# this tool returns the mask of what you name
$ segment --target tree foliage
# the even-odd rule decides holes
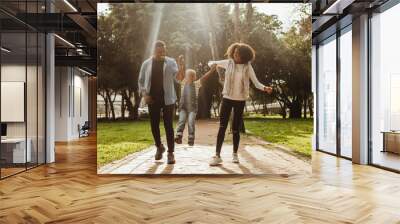
[[[172,57],[176,57],[181,54],[185,55],[186,66],[197,70],[201,77],[207,70],[205,66],[209,60],[222,59],[228,46],[237,40],[250,44],[256,51],[256,60],[252,63],[258,79],[265,85],[274,85],[276,91],[271,97],[252,87],[251,92],[251,99],[253,104],[263,105],[263,111],[267,112],[267,104],[274,102],[279,102],[283,111],[282,115],[286,116],[286,109],[288,109],[290,117],[302,117],[302,111],[307,112],[307,105],[312,105],[311,90],[311,19],[308,8],[303,5],[296,10],[299,14],[299,18],[288,31],[282,31],[282,22],[274,15],[268,15],[257,10],[253,4],[150,4],[110,4],[109,13],[98,16],[98,50],[99,60],[98,91],[105,101],[106,109],[113,115],[113,96],[122,95],[123,106],[121,110],[127,110],[130,119],[138,119],[137,110],[141,101],[137,89],[137,81],[141,63],[149,56],[152,42],[156,39],[164,40],[167,45],[167,54]],[[221,87],[216,76],[212,76],[205,83],[199,93],[199,117],[210,117],[213,103],[218,103],[221,98]]]

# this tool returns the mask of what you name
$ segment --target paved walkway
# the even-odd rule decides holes
[[[232,163],[232,146],[229,142],[223,145],[221,156],[223,160],[223,165],[212,167],[209,166],[210,159],[215,153],[215,146],[211,142],[215,141],[216,132],[219,124],[215,121],[202,121],[197,123],[197,129],[198,135],[195,137],[199,139],[193,147],[186,144],[176,145],[175,154],[176,164],[170,165],[166,164],[166,153],[164,153],[163,159],[155,162],[154,157],[156,149],[154,146],[137,153],[131,154],[120,160],[113,162],[102,167],[98,171],[99,174],[265,174],[282,175],[307,174],[311,174],[311,166],[309,162],[305,160],[269,144],[265,142],[244,136],[242,136],[241,145],[239,149],[239,164]],[[226,134],[226,140],[231,139],[232,135]]]

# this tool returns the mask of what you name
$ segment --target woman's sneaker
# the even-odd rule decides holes
[[[233,153],[233,155],[232,162],[235,163],[239,163],[238,154],[237,153]]]
[[[170,164],[175,164],[175,160],[174,153],[173,152],[169,152],[167,156],[167,163]]]
[[[211,166],[217,166],[221,164],[223,162],[221,158],[217,156],[213,156],[209,164]]]

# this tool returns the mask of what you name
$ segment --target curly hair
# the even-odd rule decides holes
[[[255,51],[250,45],[243,43],[232,43],[228,48],[225,55],[229,58],[233,59],[234,58],[233,56],[236,49],[237,49],[242,63],[247,63],[255,60]]]

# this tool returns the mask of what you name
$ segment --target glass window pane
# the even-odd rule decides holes
[[[27,164],[28,168],[33,167],[37,165],[37,160],[38,156],[37,152],[38,148],[37,134],[38,130],[38,110],[37,106],[38,102],[38,90],[37,86],[38,80],[38,69],[37,65],[38,61],[38,51],[37,47],[38,43],[38,37],[36,32],[27,32],[27,54],[27,82],[26,80],[27,90],[26,100],[27,106],[27,141],[29,145],[28,148],[31,151],[30,156],[31,157]]]
[[[397,29],[392,28],[397,27],[400,20],[400,5],[397,5],[382,13],[374,15],[371,20],[372,30],[372,69],[371,86],[372,90],[371,97],[371,117],[372,123],[371,127],[372,137],[372,163],[393,169],[400,170],[400,114],[398,97],[400,94],[400,64],[398,60],[398,55],[400,51],[400,34]]]
[[[37,77],[38,85],[38,141],[38,164],[42,164],[45,163],[45,61],[46,57],[45,50],[45,35],[39,32],[38,39],[39,37],[38,44],[38,79]]]
[[[352,37],[351,26],[344,31],[340,38],[340,102],[340,110],[341,132],[341,145],[340,149],[341,151],[341,155],[350,158],[352,157]]]
[[[336,36],[333,36],[326,41],[319,45],[318,52],[318,122],[318,148],[321,150],[332,153],[336,153],[336,40]]]
[[[2,93],[0,110],[2,115],[1,119],[2,139],[0,146],[0,177],[2,178],[16,173],[45,162],[45,56],[45,35],[32,28],[27,27],[24,23],[11,17],[7,14],[0,12],[1,19],[7,19],[7,23],[2,23],[0,28],[1,40],[1,58],[0,62],[1,68],[1,84],[0,88]],[[18,17],[24,17],[24,13],[41,13],[45,12],[45,0],[38,1],[0,1],[1,8]]]
[[[26,160],[30,161],[30,149],[26,142],[25,100],[26,82],[26,32],[22,32],[18,33],[1,33],[1,45],[3,50],[1,50],[1,103],[1,121],[3,128],[1,144],[2,178],[25,170]]]

